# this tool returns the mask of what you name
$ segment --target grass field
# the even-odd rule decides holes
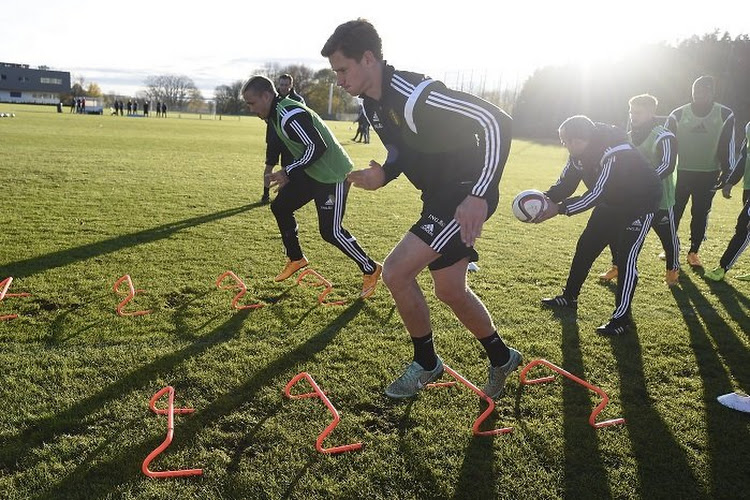
[[[262,121],[253,118],[210,120],[189,116],[154,119],[58,114],[44,108],[4,104],[0,108],[17,116],[0,119],[0,279],[14,276],[10,292],[31,292],[31,297],[10,297],[0,302],[0,314],[19,313],[19,318],[0,323],[0,499],[90,498],[311,499],[340,498],[406,499],[569,498],[749,498],[750,418],[717,404],[716,396],[738,389],[750,391],[750,285],[732,279],[732,273],[750,272],[750,255],[744,255],[725,283],[707,283],[701,273],[686,268],[676,289],[664,285],[659,239],[650,234],[640,258],[640,281],[633,305],[637,331],[621,338],[602,338],[593,332],[613,311],[613,288],[599,284],[593,274],[608,268],[608,254],[600,257],[582,291],[578,313],[557,315],[539,307],[539,298],[560,292],[585,215],[555,219],[540,226],[517,222],[509,211],[512,195],[525,188],[546,188],[557,178],[566,155],[561,147],[516,140],[501,185],[501,203],[478,244],[481,271],[470,276],[470,284],[490,309],[501,336],[524,354],[524,363],[542,357],[602,388],[611,399],[599,419],[625,417],[626,425],[595,430],[587,420],[599,397],[566,379],[538,386],[521,386],[515,375],[485,427],[513,426],[511,435],[473,438],[470,426],[484,408],[466,388],[428,390],[408,402],[390,402],[382,391],[411,358],[411,346],[387,289],[381,287],[370,301],[354,301],[362,281],[357,268],[319,238],[313,206],[299,211],[302,245],[314,268],[335,283],[334,295],[350,299],[346,306],[317,306],[315,289],[271,281],[285,260],[269,207],[258,205],[264,149]],[[419,195],[404,178],[377,192],[351,191],[345,225],[379,262],[415,220]],[[447,364],[480,386],[486,379],[484,350],[430,292],[429,275],[420,276],[430,303],[438,352]],[[152,480],[140,473],[141,461],[164,439],[167,418],[148,411],[148,398],[167,384],[176,388],[175,406],[196,408],[194,415],[175,415],[174,443],[151,464],[152,470],[203,468],[203,477]],[[324,445],[364,442],[362,450],[329,457],[315,451],[315,439],[332,418],[318,399],[291,401],[282,397],[283,386],[300,371],[309,372],[339,410],[342,420]],[[739,189],[730,201],[717,197],[702,255],[707,267],[715,265],[731,235],[741,206]],[[262,309],[236,312],[229,307],[234,293],[215,288],[216,278],[231,269],[248,283],[248,298],[268,304]],[[118,318],[113,283],[127,272],[141,290],[127,309],[154,309],[151,315]],[[384,152],[374,133],[372,145],[352,144],[353,123],[331,124],[360,168]],[[540,367],[530,375],[549,374]]]

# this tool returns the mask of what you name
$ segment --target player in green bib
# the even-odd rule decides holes
[[[725,197],[729,199],[731,189],[744,175],[744,186],[742,198],[744,205],[738,217],[735,232],[720,260],[718,267],[705,273],[706,277],[715,281],[722,281],[726,273],[734,264],[750,243],[750,156],[748,156],[748,143],[750,143],[750,121],[745,128],[745,136],[741,148],[740,156],[728,178],[727,182],[722,190]],[[736,276],[737,280],[750,281],[750,273]]]
[[[643,94],[632,97],[629,101],[630,130],[627,138],[646,158],[656,171],[662,181],[662,199],[653,219],[652,226],[663,246],[666,264],[665,282],[670,286],[677,285],[679,276],[679,244],[674,217],[675,169],[677,158],[677,143],[674,134],[662,125],[663,120],[656,117],[658,101],[653,95]],[[612,269],[598,276],[602,281],[610,281],[618,276],[618,268],[614,263],[618,261],[614,249],[616,245],[609,244],[614,258]]]
[[[327,126],[317,114],[300,102],[279,96],[272,81],[263,76],[254,76],[243,85],[241,93],[249,108],[272,127],[295,159],[277,172],[269,174],[270,186],[278,186],[279,193],[271,204],[271,209],[276,219],[288,260],[281,272],[275,277],[275,281],[283,281],[309,264],[302,251],[298,237],[298,227],[294,212],[311,201],[315,200],[320,233],[324,240],[335,246],[358,265],[363,274],[363,286],[360,298],[368,298],[374,291],[382,270],[381,266],[368,256],[355,239],[342,225],[349,188],[346,176],[354,168],[351,159]]]
[[[674,210],[676,223],[678,227],[689,198],[692,198],[690,233],[690,247],[687,257],[688,263],[694,267],[703,267],[697,254],[705,237],[708,218],[715,192],[721,187],[721,179],[725,179],[734,164],[735,152],[735,118],[731,109],[714,101],[715,93],[715,85],[713,77],[701,76],[694,81],[692,88],[692,102],[675,109],[670,115],[667,121],[667,127],[676,135],[680,150],[676,169],[677,173]]]

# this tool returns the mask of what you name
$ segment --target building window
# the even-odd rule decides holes
[[[19,76],[18,78],[19,82],[24,82],[24,83],[29,81],[28,77],[23,76]]]
[[[45,84],[49,84],[62,85],[62,79],[57,78],[41,77],[40,79],[40,83]]]
[[[15,98],[20,98],[22,97],[22,93],[21,92],[11,91],[10,93],[10,97]]]
[[[0,80],[7,80],[7,75],[5,74],[0,74]]]

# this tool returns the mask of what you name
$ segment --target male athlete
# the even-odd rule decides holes
[[[241,94],[251,110],[270,124],[294,157],[294,161],[280,170],[269,175],[270,185],[279,187],[279,193],[271,204],[271,209],[277,221],[288,260],[281,272],[275,277],[275,281],[283,281],[309,264],[300,247],[294,212],[312,200],[316,203],[320,233],[324,240],[335,246],[358,265],[363,273],[363,287],[360,297],[367,298],[375,291],[382,267],[370,258],[359,245],[354,237],[341,225],[344,214],[348,191],[346,176],[352,169],[353,165],[349,156],[317,114],[298,102],[278,95],[272,81],[262,76],[253,76],[242,86]]]
[[[403,173],[422,194],[422,215],[385,259],[383,277],[413,343],[414,359],[403,374],[385,389],[385,394],[393,398],[410,398],[443,373],[443,363],[435,353],[428,305],[415,277],[424,269],[429,267],[437,297],[451,307],[456,316],[484,347],[490,360],[485,394],[493,398],[502,394],[507,376],[521,363],[521,354],[501,341],[485,306],[466,284],[467,265],[479,258],[474,246],[484,223],[497,207],[500,177],[509,153],[511,137],[511,118],[497,107],[475,96],[449,89],[442,83],[417,73],[398,70],[384,62],[380,37],[372,24],[362,18],[338,26],[321,51],[337,75],[337,83],[350,94],[362,98],[367,117],[387,149],[387,158],[382,165],[372,160],[368,169],[353,172],[348,176],[355,186],[370,190],[380,188]]]

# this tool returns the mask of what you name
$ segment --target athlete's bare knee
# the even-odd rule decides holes
[[[401,289],[407,286],[414,279],[407,275],[401,268],[390,259],[387,257],[383,264],[382,277],[384,283],[388,289],[392,291]]]
[[[434,291],[437,298],[444,303],[450,306],[459,306],[466,301],[470,294],[469,290],[464,285],[462,282],[456,283],[445,283],[443,282],[439,283],[435,283]]]

